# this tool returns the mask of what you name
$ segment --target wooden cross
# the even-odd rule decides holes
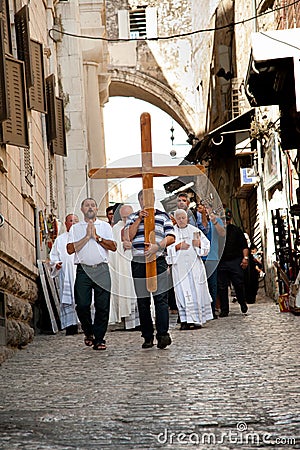
[[[150,113],[142,113],[140,118],[141,134],[142,167],[114,168],[95,168],[90,170],[88,174],[90,178],[95,179],[126,178],[142,177],[143,189],[143,194],[144,208],[150,214],[144,219],[145,233],[145,243],[155,243],[155,230],[153,177],[178,176],[185,176],[198,175],[206,170],[202,165],[162,166],[153,166],[152,161],[151,123]],[[146,257],[146,278],[147,290],[154,293],[157,289],[156,266],[156,261],[151,261]]]

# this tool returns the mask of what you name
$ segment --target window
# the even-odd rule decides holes
[[[6,73],[5,53],[4,32],[4,23],[2,19],[0,19],[0,122],[9,119],[9,108],[7,92]]]
[[[46,83],[47,103],[48,109],[46,119],[47,138],[49,149],[55,154],[62,156],[66,156],[66,135],[65,128],[64,109],[63,100],[55,96],[55,78],[53,74],[46,78]]]
[[[32,40],[30,41],[32,64],[33,78],[34,82],[32,87],[29,88],[29,108],[44,113],[47,111],[46,104],[45,81],[44,73],[43,54],[43,47],[41,43]]]
[[[15,22],[16,34],[17,46],[18,58],[23,61],[24,61],[25,69],[26,83],[27,87],[33,86],[33,74],[31,56],[31,47],[29,29],[29,9],[27,5],[26,5],[18,11],[15,15]]]
[[[23,62],[14,59],[6,55],[4,70],[6,74],[6,84],[7,88],[6,93],[10,111],[9,118],[1,123],[0,142],[3,143],[24,147],[29,147],[26,98],[25,82]]]
[[[56,138],[56,113],[55,90],[55,78],[54,74],[52,74],[46,78],[46,87],[47,109],[46,122],[47,138],[48,144],[54,139]]]
[[[119,10],[118,13],[119,39],[148,39],[157,37],[157,7],[142,7],[134,10]]]
[[[141,9],[138,9],[133,11],[129,11],[129,17],[130,37],[132,39],[145,38],[146,36],[146,14],[145,9],[139,8]]]
[[[65,123],[63,99],[57,97],[55,98],[56,104],[56,127],[57,133],[56,137],[52,142],[51,149],[53,153],[62,156],[67,156],[66,143]]]
[[[4,41],[5,53],[9,54],[13,54],[12,53],[11,30],[10,25],[9,11],[8,0],[0,0],[0,11],[1,19],[3,20],[4,36]]]

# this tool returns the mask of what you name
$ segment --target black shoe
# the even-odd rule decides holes
[[[229,313],[225,312],[221,312],[219,315],[220,318],[224,317],[228,317]]]
[[[159,336],[157,338],[157,348],[163,349],[170,345],[172,341],[170,336],[168,333],[167,335]]]
[[[142,343],[142,348],[146,349],[151,348],[154,346],[153,339],[153,338],[149,340],[146,340],[146,338],[143,344]]]
[[[79,334],[78,333],[78,325],[71,325],[67,327],[66,328],[66,336],[75,335]]]
[[[240,306],[241,312],[244,314],[246,314],[248,310],[248,307],[246,303],[244,302],[245,303],[241,303]]]
[[[215,320],[219,318],[219,316],[215,313],[213,313],[213,319]]]
[[[188,330],[189,328],[187,324],[187,322],[182,322],[180,328],[180,330]]]

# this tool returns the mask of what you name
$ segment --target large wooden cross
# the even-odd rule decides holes
[[[115,168],[94,168],[89,171],[89,177],[93,179],[128,178],[142,177],[143,189],[143,194],[144,208],[150,214],[144,219],[145,231],[145,243],[155,243],[155,231],[153,177],[185,176],[198,175],[205,171],[204,167],[200,165],[164,166],[153,166],[152,161],[151,121],[150,113],[142,113],[140,118],[141,132],[141,141],[142,163],[141,167]],[[152,261],[146,258],[146,278],[147,290],[154,293],[157,289],[156,266],[156,260]]]

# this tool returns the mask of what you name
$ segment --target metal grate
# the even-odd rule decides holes
[[[232,119],[239,116],[241,113],[242,109],[244,105],[244,99],[240,91],[241,81],[240,79],[235,78],[231,80],[231,101],[232,115]]]

